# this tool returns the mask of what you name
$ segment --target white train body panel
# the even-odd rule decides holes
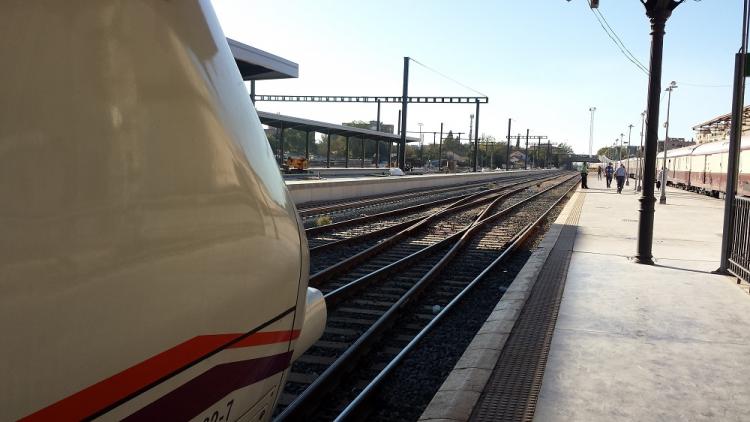
[[[5,338],[0,353],[0,407],[3,419],[72,420],[87,418],[145,420],[236,419],[256,415],[269,417],[299,337],[319,337],[326,314],[321,298],[313,293],[316,316],[304,330],[308,261],[306,240],[259,121],[208,1],[17,1],[3,2],[0,15],[0,109],[0,326]]]

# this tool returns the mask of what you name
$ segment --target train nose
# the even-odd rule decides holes
[[[303,354],[306,350],[322,336],[326,323],[327,312],[324,298],[322,293],[318,289],[307,287],[306,303],[304,321],[292,358],[293,361]]]

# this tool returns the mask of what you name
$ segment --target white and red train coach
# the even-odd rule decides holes
[[[693,146],[679,148],[667,151],[667,185],[697,192],[705,193],[717,197],[726,190],[726,183],[728,160],[729,141],[719,141]],[[750,197],[750,137],[742,137],[739,165],[738,194]],[[630,169],[631,176],[635,177],[638,166],[638,158],[631,158],[625,161]],[[657,174],[662,167],[664,160],[663,153],[658,153],[657,158]]]

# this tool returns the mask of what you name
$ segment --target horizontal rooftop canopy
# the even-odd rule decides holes
[[[705,132],[713,130],[727,130],[731,124],[732,117],[730,112],[694,126],[692,130]],[[743,110],[743,124],[742,130],[746,131],[750,125],[750,106],[745,106]]]
[[[334,124],[278,114],[260,111],[257,112],[262,123],[272,127],[288,129],[289,128],[304,131],[313,131],[323,133],[381,141],[392,142],[396,142],[400,141],[400,135],[353,127]],[[418,142],[419,138],[407,137],[406,142]]]
[[[243,80],[257,80],[291,78],[297,78],[299,74],[299,68],[298,64],[259,49],[252,47],[229,38],[226,38],[233,56],[242,76]]]

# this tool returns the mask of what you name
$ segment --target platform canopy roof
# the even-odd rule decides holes
[[[400,135],[395,134],[341,125],[289,116],[261,111],[258,111],[261,123],[271,127],[316,132],[381,141],[392,142],[400,142]],[[412,142],[419,142],[419,138],[410,137],[406,138],[407,143]]]
[[[727,113],[692,127],[694,131],[703,132],[703,133],[710,132],[729,130],[732,118],[731,113]],[[742,131],[745,132],[750,128],[750,105],[743,108],[743,123]]]
[[[226,38],[233,56],[242,76],[243,80],[258,80],[292,78],[297,78],[299,74],[299,68],[298,64],[264,51],[247,45],[232,39]]]

